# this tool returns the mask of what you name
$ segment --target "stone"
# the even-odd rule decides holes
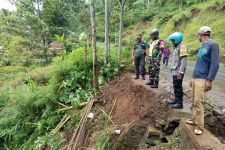
[[[166,122],[167,124],[166,120],[160,120],[159,123],[159,125],[164,126],[166,126]]]
[[[158,136],[160,136],[161,132],[161,131],[153,127],[149,127],[148,129],[149,135]]]
[[[138,148],[143,140],[143,139],[147,137],[148,133],[148,124],[146,122],[142,122],[136,121],[137,122],[133,122],[127,126],[121,134],[119,138],[114,142],[111,148],[111,150],[121,150],[134,149],[138,149]]]
[[[173,120],[169,122],[168,123],[163,130],[163,132],[165,135],[169,135],[173,133],[175,129],[179,126],[179,121],[181,120],[178,119],[174,119],[176,120]]]
[[[208,125],[212,127],[215,127],[217,123],[217,118],[215,116],[211,116],[206,119]]]
[[[218,116],[219,121],[224,125],[225,125],[225,115],[223,116]]]
[[[151,147],[145,150],[171,150],[171,148],[169,144],[163,144],[165,143],[159,145],[152,147]]]
[[[225,108],[222,110],[223,114],[225,114]]]
[[[213,110],[213,114],[219,116],[223,116],[225,113],[225,112],[222,112],[224,111],[218,108],[214,108]]]

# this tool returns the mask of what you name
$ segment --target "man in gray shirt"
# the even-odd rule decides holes
[[[174,48],[173,55],[172,64],[171,69],[173,77],[173,85],[174,89],[175,99],[168,103],[170,104],[172,108],[182,109],[183,107],[183,89],[182,84],[184,75],[186,68],[187,54],[188,56],[186,46],[182,45],[183,38],[183,34],[179,32],[176,32],[172,34],[168,37],[169,42],[170,41],[172,41],[173,47]]]

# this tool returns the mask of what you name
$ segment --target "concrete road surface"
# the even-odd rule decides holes
[[[224,68],[221,64],[215,80],[213,82],[213,89],[209,92],[208,93],[209,97],[210,97],[216,102],[214,103],[220,107],[225,107],[225,66]],[[193,61],[188,61],[187,66],[186,74],[184,79],[187,80],[191,81],[192,77],[192,74],[195,66],[195,62]],[[167,79],[168,80],[172,81],[171,73],[169,65],[166,68],[163,64],[161,67],[161,75]]]

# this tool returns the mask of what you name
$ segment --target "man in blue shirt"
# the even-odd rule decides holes
[[[197,59],[196,65],[193,74],[192,88],[193,100],[193,108],[192,106],[193,119],[191,120],[186,121],[186,123],[190,124],[195,125],[195,129],[194,131],[196,135],[200,135],[203,133],[204,125],[204,109],[203,105],[206,92],[211,90],[212,88],[212,82],[215,78],[218,70],[219,68],[219,47],[217,43],[214,40],[210,39],[211,32],[212,32],[211,28],[207,26],[204,26],[199,29],[198,35],[199,33],[199,39],[202,44],[201,48],[198,50]]]

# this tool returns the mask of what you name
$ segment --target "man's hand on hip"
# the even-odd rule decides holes
[[[205,90],[206,92],[211,90],[212,88],[212,81],[210,80],[206,80],[205,86]]]

